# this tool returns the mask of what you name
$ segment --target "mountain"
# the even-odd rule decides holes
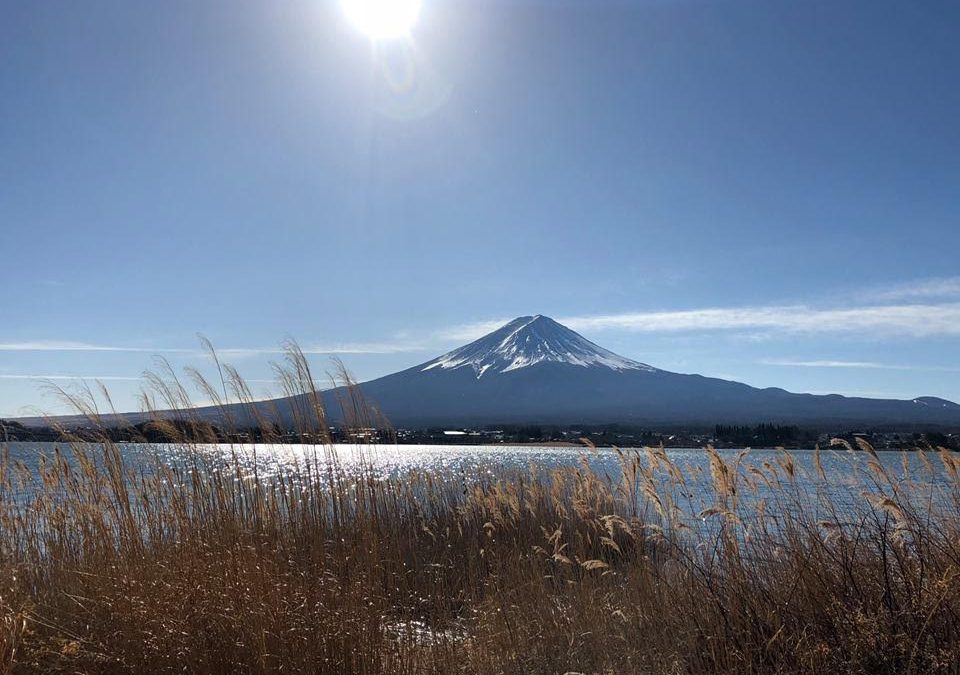
[[[960,411],[960,405],[951,401],[936,397],[920,397],[912,400],[914,403],[930,407],[950,410],[955,411]]]
[[[444,370],[453,370],[467,367],[472,368],[479,380],[487,371],[492,375],[512,371],[542,363],[560,363],[585,367],[600,367],[616,371],[639,370],[654,372],[655,368],[617,355],[589,341],[578,334],[547,317],[538,315],[533,317],[520,317],[474,342],[450,352],[414,369],[422,372],[437,368]]]
[[[791,393],[779,388],[759,389],[734,381],[666,371],[618,355],[599,346],[546,316],[519,317],[484,337],[423,364],[358,385],[364,396],[396,426],[417,427],[436,425],[461,426],[525,422],[566,424],[615,422],[660,426],[683,424],[742,424],[768,422],[819,425],[901,425],[960,426],[960,405],[931,396],[907,400],[888,400]],[[302,397],[256,403],[261,412],[274,419],[278,412],[289,425]],[[322,392],[326,409],[332,422],[342,420],[342,401],[350,400],[349,392],[342,388]],[[250,423],[251,419],[240,405],[231,410],[238,423]],[[215,418],[217,411],[208,408],[197,410],[201,417]],[[141,416],[127,416],[135,422]]]
[[[494,424],[502,422],[542,422],[547,423],[614,422],[659,425],[769,422],[859,424],[960,424],[960,406],[944,400],[925,397],[909,401],[794,394],[778,388],[759,389],[738,382],[666,371],[615,354],[551,319],[541,315],[520,317],[478,340],[425,363],[360,385],[363,392],[394,424],[411,426],[431,424]]]

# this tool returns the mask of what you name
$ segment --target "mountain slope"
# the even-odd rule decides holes
[[[905,401],[794,394],[780,389],[759,389],[733,381],[668,372],[617,355],[600,347],[546,316],[521,317],[476,341],[423,364],[360,385],[363,392],[394,424],[411,426],[430,424],[481,424],[507,422],[627,422],[651,424],[772,422],[858,424],[960,424],[960,406],[940,399],[924,398]],[[335,393],[327,393],[329,405],[335,403]]]
[[[436,368],[449,370],[467,367],[472,368],[479,380],[486,372],[503,373],[541,363],[561,363],[585,367],[600,366],[617,371],[634,370],[656,371],[652,367],[622,357],[602,348],[547,317],[539,315],[518,318],[476,341],[452,351],[422,366],[420,370],[425,371]]]
[[[661,370],[614,354],[545,316],[520,317],[475,341],[423,364],[358,385],[364,396],[396,426],[467,425],[531,422],[566,424],[615,422],[655,425],[776,422],[816,425],[922,425],[960,427],[960,404],[933,397],[921,397],[911,400],[887,400],[790,393],[779,388],[759,389],[737,382]],[[255,403],[260,414],[291,426],[296,409],[304,410],[303,396]],[[342,388],[322,392],[329,419],[335,424],[343,419],[342,402],[351,398],[348,391]],[[231,417],[241,426],[254,422],[247,407],[229,405]],[[195,411],[199,416],[218,423],[219,409],[202,408]],[[133,423],[145,419],[143,415],[129,415],[125,418]]]

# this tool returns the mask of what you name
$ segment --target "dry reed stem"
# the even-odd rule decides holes
[[[348,469],[330,443],[326,412],[303,353],[292,345],[277,372],[300,432],[322,440],[289,463],[267,472],[256,447],[229,445],[226,455],[206,452],[210,433],[192,408],[186,385],[164,363],[142,398],[176,409],[180,418],[158,413],[153,422],[177,440],[179,463],[130,455],[105,434],[68,437],[34,467],[0,456],[0,671],[32,673],[268,673],[691,673],[952,672],[960,658],[960,461],[941,450],[937,466],[922,452],[917,460],[930,481],[909,480],[907,459],[898,471],[868,446],[842,446],[856,481],[841,486],[817,450],[809,471],[788,453],[755,467],[748,452],[731,459],[710,447],[703,452],[710,479],[697,468],[678,466],[663,448],[614,451],[620,474],[612,477],[594,470],[601,451],[588,446],[579,464],[544,472],[534,469],[457,475],[425,470],[385,479],[370,458]],[[224,406],[240,402],[268,438],[276,418],[260,412],[238,372],[215,359],[219,382],[210,385],[197,370],[187,376],[222,415],[225,427],[239,422]],[[347,420],[360,429],[383,422],[354,385],[344,397]],[[105,420],[91,390],[67,396],[94,426]]]

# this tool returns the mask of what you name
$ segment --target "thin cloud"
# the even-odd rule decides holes
[[[155,348],[129,347],[106,345],[99,345],[80,342],[62,341],[30,341],[7,343],[0,343],[0,351],[15,352],[135,352],[142,353],[146,352],[181,353],[193,353],[197,351],[192,349],[166,348],[161,349]]]
[[[311,354],[391,354],[424,351],[427,347],[418,343],[346,343],[326,346],[320,345],[302,349],[304,353]]]
[[[145,376],[83,375],[43,374],[0,374],[0,380],[29,381],[41,382],[48,381],[65,381],[78,382],[82,381],[125,382],[146,382]],[[277,384],[281,381],[276,378],[261,379],[255,378],[244,378],[244,382],[251,384]]]
[[[926,366],[899,364],[890,364],[877,362],[863,361],[828,360],[807,360],[765,359],[758,362],[762,365],[808,368],[870,369],[928,372],[960,372],[960,367],[942,366]]]
[[[456,325],[440,331],[437,334],[438,340],[445,341],[468,342],[479,338],[501,327],[512,320],[512,319],[498,319],[488,320],[465,324]]]
[[[689,333],[715,331],[728,331],[753,341],[765,341],[773,338],[776,333],[842,333],[861,332],[874,335],[900,335],[916,337],[939,336],[960,336],[960,303],[892,304],[823,309],[802,305],[785,305],[742,307],[718,307],[689,310],[673,310],[559,317],[559,322],[577,331],[618,331],[652,333]],[[511,319],[502,318],[457,325],[438,331],[434,337],[441,342],[465,342],[474,340],[507,324]]]
[[[301,350],[304,354],[311,355],[366,354],[390,354],[422,351],[426,348],[419,344],[397,343],[341,343],[343,344],[301,346]],[[285,354],[286,350],[270,347],[272,348],[216,348],[216,354],[221,357],[238,358],[247,358],[261,356],[273,356]]]
[[[831,360],[816,360],[806,361],[774,359],[765,359],[758,362],[762,365],[810,368],[840,368],[863,369],[892,369],[896,370],[909,369],[905,367],[874,362]]]
[[[824,309],[801,305],[787,305],[740,307],[716,307],[696,309],[559,317],[560,322],[578,331],[600,331],[615,330],[646,333],[688,333],[722,331],[765,340],[778,333],[862,333],[868,336],[906,336],[911,337],[960,336],[960,302],[941,303],[890,304]],[[304,353],[314,355],[361,354],[395,354],[427,351],[436,345],[472,341],[500,327],[511,319],[495,319],[453,326],[437,332],[425,341],[339,343],[305,345]],[[200,349],[161,347],[141,347],[95,344],[81,342],[33,340],[29,341],[0,343],[0,352],[101,352],[175,354],[200,356],[206,353]],[[284,354],[281,348],[231,347],[216,349],[219,355],[229,358],[243,358]],[[936,288],[945,291],[955,284],[960,291],[960,278],[937,280]],[[935,281],[928,281],[927,290],[932,293]],[[910,291],[920,295],[922,287],[916,286]]]
[[[80,342],[39,340],[9,343],[0,343],[0,352],[104,352],[170,354],[179,354],[195,356],[205,355],[206,351],[199,349],[160,347],[133,347],[93,344]],[[420,344],[397,343],[345,343],[333,345],[317,345],[303,348],[303,353],[308,354],[385,354],[421,351],[425,348]],[[275,347],[265,348],[253,348],[238,347],[234,348],[217,348],[216,353],[221,356],[236,358],[284,354],[284,350]]]
[[[866,335],[899,335],[915,337],[946,336],[960,336],[960,303],[881,305],[846,308],[818,309],[803,305],[719,308],[671,311],[627,313],[608,315],[564,317],[558,320],[576,330],[617,330],[644,332],[766,331],[800,333],[843,333],[860,332]]]
[[[955,298],[960,297],[960,276],[921,279],[875,289],[869,293],[868,297],[880,301],[913,300],[923,298]]]
[[[140,381],[141,377],[127,376],[89,376],[69,375],[27,374],[0,374],[0,380],[58,381],[80,381],[84,380],[113,381]]]

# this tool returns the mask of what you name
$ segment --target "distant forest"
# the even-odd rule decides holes
[[[337,443],[370,442],[393,444],[507,445],[512,444],[582,444],[584,439],[597,446],[637,447],[646,446],[682,447],[701,447],[709,444],[719,448],[767,447],[806,448],[828,444],[831,438],[840,437],[852,442],[858,436],[879,449],[907,449],[917,447],[941,447],[960,451],[960,434],[941,430],[870,430],[818,429],[771,423],[752,425],[717,424],[712,428],[650,428],[620,424],[547,425],[539,424],[517,424],[485,425],[479,428],[445,427],[436,426],[422,429],[330,428],[327,433],[303,433],[276,426],[227,431],[206,421],[152,421],[129,426],[103,429],[83,428],[70,430],[69,439],[61,430],[44,427],[27,427],[15,421],[0,419],[0,443],[21,441],[46,442],[73,440],[97,441],[105,436],[116,442],[163,443],[192,442],[225,443],[322,443],[327,440]]]
[[[716,425],[714,435],[717,441],[746,446],[765,446],[772,447],[792,445],[812,445],[816,442],[820,434],[815,431],[804,429],[794,425],[788,426],[784,425],[763,423],[755,426],[739,425]]]

